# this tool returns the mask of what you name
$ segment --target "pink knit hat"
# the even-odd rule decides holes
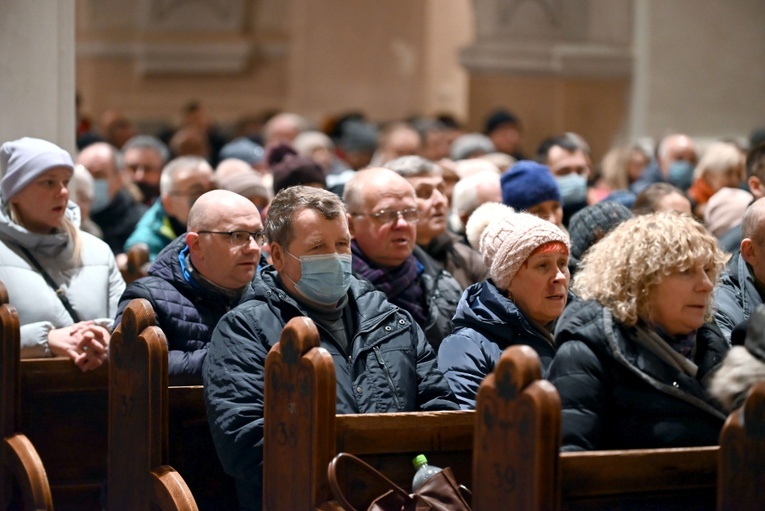
[[[480,252],[494,282],[501,289],[507,289],[521,266],[537,248],[551,242],[558,242],[570,249],[570,243],[567,235],[552,223],[527,213],[517,213],[511,208],[499,203],[486,203],[478,208],[470,217],[467,223],[466,232],[470,244]]]

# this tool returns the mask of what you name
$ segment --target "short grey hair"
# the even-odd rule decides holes
[[[433,174],[442,175],[443,171],[439,165],[423,157],[415,155],[407,155],[395,159],[383,164],[383,167],[390,169],[405,178],[424,176]]]
[[[212,170],[208,162],[203,158],[196,156],[182,156],[174,159],[167,163],[163,169],[160,179],[160,195],[164,197],[174,191],[174,179],[176,174],[183,170],[194,169],[206,166]]]
[[[159,139],[153,136],[147,135],[138,135],[129,139],[122,147],[122,151],[126,152],[130,149],[147,149],[155,151],[161,158],[164,164],[170,159],[170,152],[166,144],[165,144]]]

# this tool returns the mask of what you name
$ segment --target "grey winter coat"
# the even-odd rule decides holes
[[[21,325],[21,358],[51,357],[47,337],[50,330],[72,325],[74,321],[53,290],[22,252],[20,246],[26,247],[63,291],[81,320],[92,320],[110,330],[117,309],[118,300],[125,288],[125,283],[116,265],[114,255],[106,243],[85,232],[78,232],[82,243],[81,264],[75,265],[71,260],[72,245],[64,232],[46,235],[33,233],[10,220],[4,205],[0,210],[0,279],[8,290],[10,302],[18,311]],[[79,207],[70,200],[66,216],[78,226],[80,218]]]
[[[736,325],[748,319],[759,304],[763,303],[755,285],[754,281],[740,252],[736,252],[731,258],[728,263],[715,292],[715,319],[722,332],[729,344],[731,340],[731,334]]]

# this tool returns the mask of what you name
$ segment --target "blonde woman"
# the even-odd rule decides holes
[[[636,217],[621,224],[587,252],[573,283],[573,291],[582,299],[569,305],[558,322],[555,338],[558,350],[550,368],[549,378],[557,387],[563,406],[563,450],[582,450],[675,447],[715,444],[725,417],[718,404],[705,389],[707,381],[728,350],[728,345],[712,318],[711,305],[713,288],[723,263],[723,253],[718,249],[715,238],[691,217],[672,213],[656,213]]]
[[[69,200],[68,184],[75,168],[68,152],[49,142],[32,137],[4,143],[0,149],[0,196],[0,279],[8,290],[10,302],[18,311],[21,324],[21,358],[68,356],[83,371],[95,369],[106,359],[112,321],[125,285],[108,245],[91,235],[78,230],[80,219],[79,207]]]

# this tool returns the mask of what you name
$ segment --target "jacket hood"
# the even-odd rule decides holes
[[[491,339],[503,339],[507,337],[508,331],[517,332],[524,332],[535,337],[539,335],[516,305],[501,293],[491,280],[486,280],[472,285],[465,290],[456,310],[453,320],[454,328],[470,328]],[[509,345],[511,339],[507,339]]]
[[[31,232],[10,219],[8,204],[2,203],[0,210],[0,237],[35,252],[40,253],[48,257],[57,257],[62,256],[62,251],[66,248],[72,249],[68,245],[69,239],[66,233],[62,230],[53,234],[40,234]],[[69,200],[65,215],[79,229],[81,219],[79,205]]]

